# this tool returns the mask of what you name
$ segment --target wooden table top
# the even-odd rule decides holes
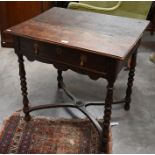
[[[149,21],[136,19],[127,18],[108,15],[96,13],[87,12],[83,11],[77,11],[68,9],[58,8],[55,7],[43,13],[38,16],[11,28],[6,30],[7,32],[17,36],[27,37],[32,39],[59,45],[75,49],[75,48],[89,52],[95,53],[100,55],[104,55],[122,60],[124,60],[134,46],[138,42],[149,23]]]

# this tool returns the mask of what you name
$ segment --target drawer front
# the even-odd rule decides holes
[[[34,41],[30,39],[23,39],[23,37],[20,41],[20,51],[24,54],[28,54],[34,57],[34,59],[40,58],[38,59],[40,60],[42,59],[62,64],[69,66],[75,67],[80,69],[87,70],[91,72],[97,73],[98,72],[102,74],[106,74],[108,66],[108,61],[105,57],[101,56],[95,54],[77,50],[78,49],[73,49],[60,46],[56,45],[52,45],[48,43],[44,43],[36,41]]]

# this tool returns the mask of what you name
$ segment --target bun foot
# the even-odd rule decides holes
[[[31,117],[28,113],[26,116],[25,114],[24,120],[27,122],[31,120]]]
[[[128,111],[130,110],[130,105],[129,104],[125,104],[124,107],[125,110]]]

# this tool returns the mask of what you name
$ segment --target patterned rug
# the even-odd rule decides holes
[[[28,124],[24,121],[22,115],[21,117],[19,113],[15,113],[5,121],[4,126],[0,134],[0,154],[5,153],[17,153],[24,154],[30,153],[36,154],[45,153],[50,154],[48,153],[55,154],[62,153],[66,154],[67,153],[80,154],[101,153],[100,148],[101,150],[98,134],[92,125],[89,120],[77,119],[53,119],[34,117]],[[111,153],[111,147],[109,147],[109,153]]]

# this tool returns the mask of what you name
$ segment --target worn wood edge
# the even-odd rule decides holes
[[[40,39],[33,37],[32,37],[25,35],[21,35],[17,33],[13,32],[9,32],[6,30],[5,29],[5,33],[7,33],[17,37],[22,37],[36,41],[38,41],[51,44],[52,45],[56,45],[68,48],[73,49],[73,53],[74,51],[74,49],[80,50],[81,52],[84,51],[88,53],[96,54],[101,56],[105,56],[116,59],[117,60],[123,61],[126,60],[127,57],[129,53],[137,44],[142,37],[145,30],[144,30],[136,41],[133,45],[129,50],[126,55],[125,55],[122,57],[117,56],[115,55],[104,53],[98,52],[100,51],[95,51],[84,48],[76,47],[78,46],[73,46],[66,44],[61,43],[47,40]]]
[[[127,56],[123,57],[120,57],[115,55],[104,53],[99,52],[83,48],[78,47],[76,46],[72,46],[65,44],[57,42],[47,40],[39,39],[34,37],[30,37],[26,35],[21,35],[17,33],[5,31],[5,32],[14,36],[27,38],[35,41],[40,41],[46,43],[50,43],[52,45],[56,45],[68,48],[73,49],[73,53],[75,49],[80,50],[81,52],[83,51],[89,53],[96,54],[102,56],[106,56],[110,58],[113,58],[117,60],[124,61],[126,57]]]
[[[23,37],[37,41],[39,41],[52,44],[53,45],[58,45],[63,47],[70,48],[74,50],[75,49],[83,51],[90,53],[93,53],[98,55],[105,56],[116,59],[117,60],[123,61],[126,60],[127,57],[129,53],[136,45],[140,39],[141,39],[144,32],[147,28],[150,23],[150,21],[149,20],[139,19],[123,17],[118,16],[120,17],[119,18],[120,18],[134,20],[147,21],[146,27],[137,39],[133,45],[127,52],[127,54],[122,57],[116,55],[108,54],[108,52],[104,53],[97,51],[95,51],[88,49],[75,46],[73,46],[59,42],[51,41],[44,39],[39,39],[35,37],[29,37],[31,36],[20,34],[15,32],[14,33],[12,29],[17,26],[21,24],[21,23],[20,23],[5,30],[4,29],[4,33],[10,34],[18,37]],[[41,15],[38,15],[30,19],[23,22],[22,21],[22,24],[27,22],[30,21],[34,21],[32,20]],[[97,14],[93,12],[80,11],[82,12],[90,14]],[[114,18],[118,18],[118,17],[116,16],[104,14],[106,16],[113,16]],[[80,12],[76,10],[72,10],[68,9],[68,11],[71,11]],[[52,9],[55,9],[59,7],[53,7]],[[46,11],[43,14],[51,10],[51,9]],[[63,8],[58,8],[61,9],[67,10]],[[7,31],[10,30],[12,31]]]

